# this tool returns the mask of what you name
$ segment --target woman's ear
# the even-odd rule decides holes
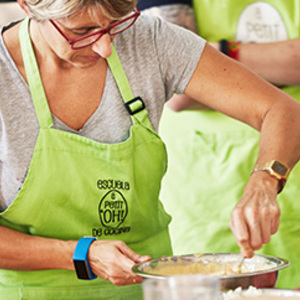
[[[25,0],[18,0],[18,3],[21,8],[26,14],[26,15],[30,16],[30,12],[28,11],[27,4]]]

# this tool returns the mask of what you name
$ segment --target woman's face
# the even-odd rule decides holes
[[[111,46],[110,44],[113,38],[107,34],[102,35],[100,39],[93,44],[77,50],[73,50],[68,42],[49,20],[47,20],[39,23],[40,32],[48,46],[49,46],[54,54],[61,60],[76,67],[84,68],[94,65],[102,59],[108,58],[111,54]],[[56,25],[64,34],[69,40],[74,40],[90,34],[94,32],[105,28],[110,25],[113,20],[103,16],[100,10],[98,14],[94,14],[96,18],[91,18],[90,14],[86,11],[83,11],[72,17],[54,20]]]

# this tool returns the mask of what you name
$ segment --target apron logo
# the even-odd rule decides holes
[[[251,42],[262,43],[278,41],[284,40],[288,39],[288,36],[285,23],[277,9],[270,4],[260,1],[247,5],[239,17],[237,27],[236,40],[243,42]]]
[[[104,196],[100,202],[99,207],[99,215],[101,223],[104,227],[114,228],[115,229],[119,227],[124,221],[128,213],[128,206],[126,201],[122,194],[119,191],[115,190],[111,190]]]
[[[99,190],[108,190],[108,192],[104,195],[99,204],[98,209],[99,218],[102,225],[102,227],[92,229],[92,235],[95,237],[100,237],[103,235],[108,236],[113,235],[117,235],[130,232],[131,227],[122,227],[120,226],[125,220],[128,214],[128,205],[126,200],[123,195],[120,191],[126,191],[130,190],[130,186],[129,182],[118,180],[109,179],[107,180],[97,180],[97,186]]]
[[[106,190],[106,189],[110,190],[114,189],[123,190],[130,190],[130,186],[129,182],[118,180],[109,179],[107,180],[98,180],[97,183],[97,187],[101,190]]]

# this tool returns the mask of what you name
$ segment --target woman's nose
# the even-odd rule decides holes
[[[112,53],[111,42],[111,38],[109,34],[104,34],[99,40],[92,45],[92,50],[102,57],[104,58],[108,58]]]

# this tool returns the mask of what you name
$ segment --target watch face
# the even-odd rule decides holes
[[[86,262],[87,261],[81,260],[74,260],[75,269],[77,274],[77,277],[80,279],[90,279],[91,277],[89,273],[88,272],[88,268]]]
[[[277,173],[283,176],[287,176],[286,175],[288,171],[288,168],[280,163],[281,162],[275,161],[274,160],[273,166],[273,170]]]

